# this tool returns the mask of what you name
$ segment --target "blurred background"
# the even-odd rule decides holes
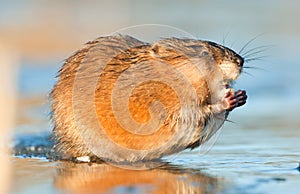
[[[236,51],[240,50],[246,43],[257,35],[262,34],[248,46],[246,50],[260,46],[273,45],[270,49],[256,55],[254,57],[269,56],[262,60],[252,61],[245,65],[259,68],[257,69],[246,69],[249,74],[243,74],[235,87],[246,89],[249,96],[249,100],[246,106],[233,113],[230,118],[234,122],[242,124],[245,129],[266,127],[298,130],[300,126],[299,116],[300,112],[300,79],[299,75],[300,69],[300,38],[299,11],[300,1],[294,0],[254,0],[250,1],[230,0],[194,0],[186,1],[174,0],[170,1],[162,0],[145,1],[141,0],[116,0],[112,1],[80,0],[63,0],[57,1],[51,0],[0,0],[0,18],[1,112],[1,124],[2,132],[13,136],[18,135],[45,132],[51,132],[51,125],[49,121],[50,104],[48,98],[48,94],[56,81],[55,76],[65,59],[78,49],[86,42],[102,35],[106,35],[130,26],[145,24],[158,24],[169,25],[190,33],[197,38],[210,40],[221,43],[225,40],[225,45]]]
[[[211,1],[206,0],[180,1],[141,1],[137,0],[103,1],[90,0],[86,1],[77,1],[20,0],[8,1],[0,0],[0,44],[10,58],[13,64],[19,67],[15,81],[18,93],[17,132],[28,132],[34,130],[48,130],[49,126],[46,109],[34,109],[27,106],[48,106],[47,95],[55,82],[54,78],[63,61],[86,42],[102,35],[107,35],[120,29],[135,25],[148,24],[160,24],[169,25],[187,32],[200,39],[206,39],[221,43],[225,37],[225,44],[237,51],[249,40],[262,33],[247,49],[268,45],[272,45],[276,47],[254,56],[269,56],[262,61],[252,61],[246,66],[255,66],[261,68],[260,70],[247,70],[252,76],[244,75],[237,85],[248,90],[250,95],[249,103],[256,101],[265,105],[270,103],[270,107],[261,109],[257,106],[249,106],[256,109],[250,112],[269,110],[275,108],[281,109],[300,107],[293,102],[298,99],[299,90],[298,85],[300,81],[297,75],[299,68],[299,58],[300,26],[297,21],[300,15],[298,9],[299,1],[268,0],[260,1],[238,1],[234,0],[226,1],[217,0]],[[294,114],[280,114],[279,117],[290,117]],[[262,100],[258,97],[267,97]],[[32,125],[32,123],[39,124],[38,126]],[[275,105],[272,100],[277,100]]]

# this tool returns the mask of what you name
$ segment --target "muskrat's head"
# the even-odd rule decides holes
[[[224,79],[230,81],[235,80],[238,78],[242,71],[244,60],[242,57],[232,50],[219,44],[212,42],[208,41],[204,41],[214,60],[220,69],[224,77]]]
[[[238,78],[242,71],[244,60],[242,57],[232,50],[226,47],[216,43],[210,41],[206,41],[191,39],[168,38],[170,39],[164,39],[161,41],[159,41],[160,44],[178,51],[186,56],[191,58],[202,59],[209,64],[214,66],[214,68],[218,68],[219,72],[222,73],[224,81],[230,82]],[[212,67],[207,67],[210,68]]]

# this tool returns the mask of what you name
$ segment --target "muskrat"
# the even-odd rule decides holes
[[[235,92],[231,88],[233,81],[237,79],[242,72],[244,59],[229,48],[213,42],[183,38],[165,38],[152,43],[143,42],[127,35],[120,35],[102,36],[90,42],[67,59],[58,73],[58,81],[51,92],[52,104],[52,119],[54,123],[53,135],[56,141],[55,149],[64,154],[75,158],[94,157],[107,161],[119,162],[124,161],[132,162],[156,159],[189,148],[193,149],[210,139],[226,120],[229,112],[246,103],[247,96],[245,90],[239,90]]]

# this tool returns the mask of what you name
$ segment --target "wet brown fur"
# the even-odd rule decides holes
[[[215,67],[212,68],[208,65],[200,68],[207,68],[205,77],[195,74],[197,70],[190,60],[200,58],[209,63],[218,65],[227,60],[234,65],[238,56],[234,52],[227,48],[210,42],[190,39],[179,39],[175,38],[165,39],[152,44],[142,42],[129,36],[116,35],[116,36],[101,37],[88,43],[66,60],[58,74],[58,81],[51,92],[54,128],[53,133],[56,141],[55,148],[58,151],[73,157],[84,156],[94,156],[94,153],[91,152],[78,131],[74,116],[73,107],[73,89],[76,74],[80,65],[86,65],[83,70],[87,72],[87,76],[97,76],[99,77],[95,93],[95,103],[96,113],[100,122],[108,135],[111,139],[128,148],[133,149],[151,149],[157,145],[165,143],[171,138],[178,123],[188,122],[185,126],[193,127],[196,132],[189,141],[183,145],[183,149],[197,147],[202,142],[206,141],[212,134],[207,134],[205,137],[200,135],[214,113],[209,107],[212,103],[211,98],[212,93],[211,88],[207,82],[207,78],[214,79]],[[147,123],[151,118],[148,110],[155,99],[163,104],[167,111],[166,119],[161,128],[154,133],[143,137],[131,134],[118,125],[117,121],[113,119],[114,115],[110,99],[116,80],[124,71],[133,66],[150,60],[154,60],[170,64],[177,68],[187,76],[189,81],[194,87],[199,98],[195,99],[196,103],[191,103],[187,102],[186,107],[193,106],[188,113],[181,119],[181,106],[177,94],[166,84],[152,81],[141,84],[137,89],[133,90],[129,100],[129,109],[132,116],[138,123]],[[97,56],[86,61],[87,55],[101,43],[103,50],[98,52],[110,53],[115,56],[105,67],[103,73],[90,71],[89,66],[89,62],[97,59]],[[224,74],[224,80],[230,80],[235,79]],[[160,71],[153,66],[152,72],[156,71],[159,76]],[[189,117],[195,117],[191,119],[198,119],[196,126],[194,120],[189,121]],[[172,153],[172,151],[163,151],[168,154]],[[240,68],[235,65],[231,68]],[[147,72],[147,68],[141,71]],[[159,156],[163,156],[163,152]]]

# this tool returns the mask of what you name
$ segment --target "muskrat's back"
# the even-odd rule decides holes
[[[227,110],[222,110],[215,113],[212,109],[212,105],[218,102],[225,94],[224,83],[236,78],[227,76],[219,65],[229,62],[236,53],[224,47],[211,46],[209,42],[189,39],[181,39],[173,38],[161,40],[152,44],[142,42],[129,36],[116,35],[98,38],[94,41],[88,43],[80,50],[67,59],[59,73],[59,79],[51,94],[53,103],[52,107],[53,111],[52,119],[55,127],[53,131],[56,141],[55,149],[72,157],[89,156],[95,156],[101,159],[112,161],[128,161],[149,160],[175,153],[184,149],[197,147],[212,136],[223,123],[227,115]]]

